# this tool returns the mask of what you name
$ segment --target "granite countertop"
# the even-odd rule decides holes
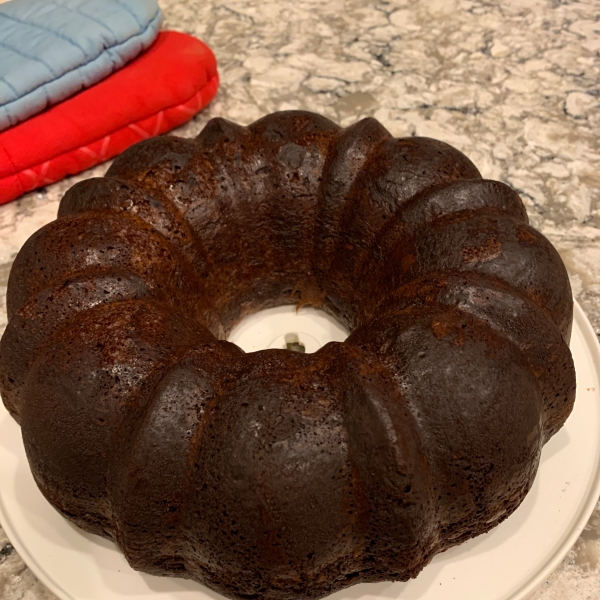
[[[211,117],[222,116],[245,125],[270,112],[285,109],[304,109],[319,112],[345,126],[369,115],[379,119],[395,136],[429,136],[451,143],[471,158],[485,177],[499,179],[516,188],[526,204],[532,224],[553,242],[568,267],[574,294],[600,336],[600,52],[600,25],[597,0],[428,0],[420,2],[401,0],[368,3],[363,0],[159,0],[165,14],[165,27],[190,32],[210,44],[219,60],[222,88],[210,107],[175,133],[189,137],[196,135]],[[108,165],[102,166],[28,195],[0,209],[0,331],[6,324],[4,300],[9,269],[20,247],[35,230],[55,218],[59,199],[75,181],[104,174]],[[600,598],[600,506],[558,570],[531,596],[531,600],[579,600]],[[55,597],[30,573],[0,528],[0,597],[6,600],[47,600]]]

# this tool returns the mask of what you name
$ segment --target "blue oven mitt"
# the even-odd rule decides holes
[[[107,77],[152,44],[159,32],[162,16],[156,0],[13,0],[5,4],[0,4],[0,131],[14,125]]]

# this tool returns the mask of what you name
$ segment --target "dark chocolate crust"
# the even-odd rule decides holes
[[[519,196],[502,183],[484,180],[468,158],[444,143],[424,138],[395,139],[376,121],[368,118],[344,130],[320,115],[288,111],[267,116],[246,128],[214,118],[195,141],[166,136],[142,142],[118,157],[105,177],[80,182],[61,201],[58,219],[31,236],[15,260],[8,286],[9,323],[0,346],[0,388],[5,405],[22,427],[24,443],[36,483],[56,509],[84,529],[116,541],[133,567],[154,574],[192,578],[233,599],[319,598],[356,583],[414,578],[435,554],[493,528],[517,508],[533,483],[542,446],[565,423],[575,399],[575,373],[568,345],[572,320],[572,298],[565,267],[551,243],[531,227]],[[345,343],[330,343],[312,355],[269,349],[247,354],[224,339],[239,320],[258,309],[287,303],[320,307],[339,318],[352,332]]]

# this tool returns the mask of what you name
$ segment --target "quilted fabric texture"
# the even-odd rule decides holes
[[[186,122],[211,101],[219,88],[216,60],[211,50],[199,40],[189,35],[176,32],[161,32],[152,47],[125,67],[94,86],[16,126],[0,133],[0,204],[16,198],[28,191],[53,182],[112,158],[136,142],[164,133]]]
[[[14,0],[0,6],[0,131],[16,124],[83,89],[91,86],[117,70],[152,44],[158,34],[162,16],[156,0]]]

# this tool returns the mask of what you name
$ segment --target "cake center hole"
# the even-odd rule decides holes
[[[335,318],[321,310],[309,307],[305,307],[298,310],[292,305],[287,305],[260,311],[243,319],[230,333],[228,340],[238,345],[246,352],[251,352],[267,349],[283,349],[295,352],[306,353],[315,352],[331,341],[343,342],[349,334],[346,328]]]

